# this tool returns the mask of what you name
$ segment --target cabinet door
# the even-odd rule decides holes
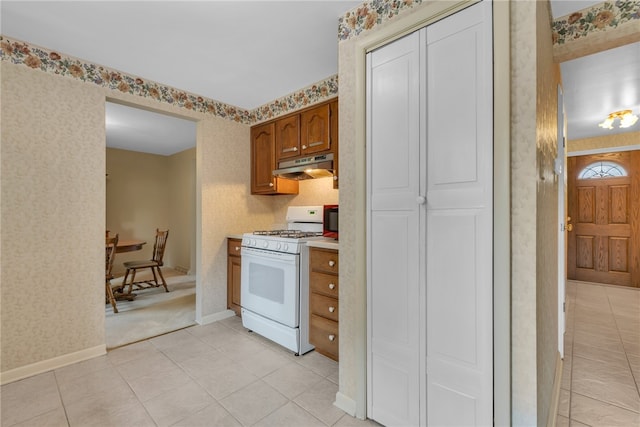
[[[331,148],[334,154],[334,177],[333,188],[338,190],[339,186],[339,158],[338,127],[339,120],[338,119],[339,116],[338,111],[338,100],[331,102],[330,107],[331,108],[330,113],[331,116],[330,127]]]
[[[251,154],[252,182],[251,193],[272,193],[275,189],[275,179],[271,173],[275,168],[275,127],[274,123],[269,123],[265,125],[254,127],[251,133]]]
[[[304,111],[301,115],[301,135],[300,140],[302,155],[308,155],[331,150],[330,125],[330,104],[326,104]]]
[[[241,240],[237,239],[228,239],[227,276],[227,308],[235,311],[236,315],[241,316],[241,290],[240,286],[241,280],[241,255],[240,257]]]
[[[277,161],[293,157],[300,155],[300,117],[298,114],[275,121],[275,130]]]
[[[275,124],[273,122],[257,126],[252,128],[251,133],[251,194],[298,194],[298,181],[275,178],[272,173],[275,168]]]

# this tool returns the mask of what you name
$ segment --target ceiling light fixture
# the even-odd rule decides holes
[[[619,126],[621,128],[627,128],[632,126],[638,121],[638,116],[634,115],[631,110],[621,110],[614,112],[610,113],[606,119],[601,123],[597,125],[605,129],[613,129],[613,124],[616,119],[620,119]]]

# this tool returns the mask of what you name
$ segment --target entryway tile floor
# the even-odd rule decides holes
[[[353,418],[333,405],[338,387],[338,363],[313,351],[300,357],[262,337],[243,329],[240,318],[234,317],[203,326],[195,326],[111,350],[105,355],[4,385],[0,393],[2,426],[103,426],[107,427],[178,426],[379,426],[375,422]]]
[[[568,281],[566,292],[566,319],[565,350],[558,415],[557,426],[640,426],[640,289],[572,281]]]

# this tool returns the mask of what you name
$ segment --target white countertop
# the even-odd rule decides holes
[[[319,240],[315,240],[307,242],[307,246],[311,247],[315,247],[327,249],[339,250],[339,242],[334,239],[330,239],[326,238],[328,239]]]

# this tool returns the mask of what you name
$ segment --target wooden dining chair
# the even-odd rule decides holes
[[[167,285],[160,268],[163,266],[163,258],[169,231],[170,230],[161,231],[156,228],[156,236],[153,251],[153,255],[151,260],[135,261],[125,262],[124,266],[126,270],[122,285],[123,292],[127,285],[129,285],[128,294],[131,294],[134,285],[139,289],[154,287],[164,286],[166,292],[169,292]],[[136,272],[141,269],[150,269],[153,275],[153,279],[144,280],[136,282],[135,280]],[[131,278],[130,283],[126,281],[131,273]],[[160,283],[157,276],[161,279]]]
[[[119,235],[117,234],[113,237],[107,237],[105,246],[106,252],[106,267],[105,271],[106,293],[106,297],[107,301],[111,303],[114,313],[118,313],[116,302],[113,291],[111,285],[111,279],[113,279],[112,270],[114,262]]]

